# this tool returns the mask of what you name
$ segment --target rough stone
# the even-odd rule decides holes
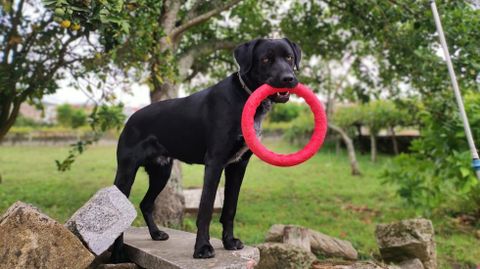
[[[381,224],[377,225],[375,233],[378,245],[383,259],[387,262],[399,263],[405,261],[417,258],[421,260],[425,269],[433,269],[437,268],[436,263],[436,257],[433,226],[430,220],[420,218],[418,219],[402,220],[402,221],[389,224]]]
[[[287,244],[279,243],[264,243],[257,246],[260,251],[260,261],[256,268],[257,269],[304,269],[311,268],[312,264],[316,259],[315,255],[310,252],[303,249],[297,246]]]
[[[349,241],[343,240],[329,236],[314,230],[308,229],[309,237],[310,238],[311,250],[314,254],[319,255],[326,257],[341,258],[351,260],[358,260],[358,254]],[[301,227],[299,226],[278,224],[274,224],[267,233],[265,240],[267,242],[283,242],[285,227],[288,226]]]
[[[397,265],[398,268],[403,269],[424,269],[424,267],[421,261],[417,258],[415,259],[407,260],[402,262]]]
[[[185,199],[183,194],[181,166],[179,161],[175,160],[173,164],[172,169],[171,175],[166,186],[162,191],[157,197],[154,203],[154,211],[153,215],[156,223],[161,226],[170,227],[180,227],[183,225],[183,221],[185,208]]]
[[[242,250],[230,251],[224,249],[221,240],[213,238],[210,241],[215,250],[215,257],[210,259],[193,259],[193,252],[196,236],[195,234],[161,227],[161,230],[169,234],[170,238],[165,241],[152,241],[146,227],[140,228],[130,227],[124,234],[125,249],[129,259],[144,268],[151,269],[155,268],[170,269],[189,269],[193,268],[198,269],[252,269],[259,260],[260,256],[257,248],[246,246]]]
[[[300,247],[306,251],[310,252],[311,250],[310,238],[308,229],[306,228],[294,226],[285,226],[284,231],[283,243],[284,243]]]
[[[330,262],[318,261],[313,264],[311,269],[391,269],[391,268],[373,261],[349,262],[350,263],[344,262],[333,262],[335,263]]]
[[[198,188],[194,189],[187,189],[183,191],[183,192],[185,199],[185,212],[192,213],[197,213],[199,208],[199,206],[202,190],[201,188]],[[224,188],[220,187],[219,187],[216,194],[214,204],[214,212],[220,212],[223,206],[224,198]]]
[[[22,202],[15,202],[0,219],[0,268],[86,268],[92,261],[94,257],[83,245],[81,241],[67,229],[62,225],[39,211],[37,208]]]
[[[134,207],[125,195],[115,186],[111,186],[100,190],[66,222],[65,226],[82,240],[82,241],[94,254],[99,255],[108,249],[114,242],[117,237],[130,226],[136,216],[136,211]]]
[[[134,263],[120,263],[118,264],[103,264],[99,265],[96,269],[140,269],[140,267]]]

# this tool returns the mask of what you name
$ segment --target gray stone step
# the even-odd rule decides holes
[[[197,213],[199,208],[199,206],[202,190],[201,188],[196,188],[194,189],[184,189],[183,192],[185,199],[185,212],[192,213]],[[224,189],[223,187],[219,187],[216,194],[214,204],[214,212],[220,212],[222,209],[224,201]]]
[[[246,246],[243,250],[231,251],[224,250],[221,240],[213,238],[210,241],[215,250],[216,256],[210,259],[193,259],[193,251],[196,235],[192,233],[165,228],[160,228],[169,234],[170,238],[166,241],[152,241],[146,227],[139,228],[135,227],[131,227],[125,232],[124,237],[125,245],[129,258],[134,262],[142,267],[149,269],[159,268],[164,269],[252,269],[259,260],[259,252],[257,248]]]

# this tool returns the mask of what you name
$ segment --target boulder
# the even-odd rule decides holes
[[[349,241],[343,240],[329,236],[314,230],[307,229],[309,235],[311,250],[314,254],[319,255],[326,257],[341,258],[351,260],[355,260],[358,258],[358,254]],[[275,224],[270,229],[267,233],[265,240],[267,242],[284,242],[285,227],[298,227],[303,228],[303,227],[291,225]]]
[[[287,226],[284,228],[284,232],[283,243],[294,245],[299,247],[309,252],[311,251],[311,247],[309,233],[308,229],[306,228],[295,226]]]
[[[430,220],[420,218],[418,219],[402,220],[402,221],[389,224],[379,224],[376,228],[375,234],[382,258],[387,262],[399,263],[417,258],[422,262],[425,269],[436,269],[436,257],[433,226]]]
[[[94,254],[99,255],[105,251],[114,243],[115,239],[131,225],[136,216],[136,211],[134,207],[125,195],[115,186],[111,186],[100,190],[66,222],[65,226],[82,240],[82,241]]]
[[[398,268],[403,269],[424,269],[424,267],[422,263],[419,259],[416,258],[416,259],[407,260],[402,262],[397,265]]]
[[[306,269],[311,268],[312,264],[316,259],[315,255],[299,247],[292,245],[280,243],[264,243],[256,246],[260,252],[260,260],[259,264],[254,269]]]
[[[84,246],[78,238],[62,225],[39,211],[37,208],[22,202],[15,202],[0,219],[0,268],[87,268],[89,264],[93,261],[94,257]]]

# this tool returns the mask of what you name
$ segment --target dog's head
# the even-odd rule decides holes
[[[298,83],[294,70],[299,70],[299,64],[301,57],[301,51],[298,45],[285,38],[281,39],[256,39],[242,44],[236,47],[234,51],[235,58],[240,68],[240,74],[246,78],[254,88],[250,89],[253,90],[266,83],[275,88],[294,88]],[[289,92],[284,92],[273,95],[269,97],[273,102],[284,103],[289,100]]]

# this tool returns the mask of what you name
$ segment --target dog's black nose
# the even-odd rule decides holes
[[[285,75],[282,77],[282,81],[285,83],[289,83],[293,82],[294,78],[292,75]]]

